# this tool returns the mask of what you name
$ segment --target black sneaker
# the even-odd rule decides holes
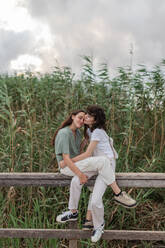
[[[62,223],[64,223],[70,221],[76,221],[78,217],[78,212],[74,213],[70,212],[72,211],[67,211],[65,212],[64,212],[56,217],[56,221]]]
[[[83,230],[90,230],[94,228],[93,223],[91,220],[88,220],[86,219],[83,224],[82,227]]]

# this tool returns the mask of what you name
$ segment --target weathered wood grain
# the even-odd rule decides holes
[[[0,173],[0,186],[49,186],[56,187],[60,186],[61,187],[70,185],[71,177],[66,176],[59,173]],[[159,188],[165,188],[165,173],[116,173],[116,179],[120,187],[131,187],[146,188],[150,187]],[[94,185],[95,179],[95,177],[91,177],[93,178],[89,179],[87,185]]]
[[[69,229],[18,229],[0,228],[0,238],[41,238],[45,239],[52,238],[69,239],[69,247],[76,248],[78,239],[85,239],[91,237],[91,231],[77,230],[75,226],[70,226]],[[71,178],[60,174],[61,173],[0,173],[0,186],[4,187],[15,186],[49,186],[56,187],[67,186],[70,184]],[[165,188],[165,173],[116,173],[116,178],[118,183],[120,187],[132,187],[145,188],[150,187],[159,188]],[[125,230],[105,230],[102,238],[106,240],[165,240],[165,231],[147,231]],[[96,177],[94,177],[88,180],[88,185],[93,185]]]
[[[40,238],[44,239],[51,238],[56,238],[73,240],[80,239],[86,239],[91,237],[91,231],[88,231],[76,229],[17,229],[1,228],[0,231],[0,238]],[[105,230],[102,239],[107,240],[160,240],[165,240],[165,231],[147,231],[125,230]]]
[[[77,221],[71,221],[67,224],[69,225],[69,229],[74,230],[74,229],[78,229],[78,225]],[[72,239],[74,240],[69,240],[69,248],[77,248],[78,242],[78,240],[76,239]]]

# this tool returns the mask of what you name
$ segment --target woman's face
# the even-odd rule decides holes
[[[83,112],[81,112],[76,115],[72,115],[73,124],[74,124],[76,128],[81,128],[84,124],[85,113]]]
[[[85,124],[89,126],[90,127],[95,123],[95,119],[94,116],[87,114],[85,114],[84,123]]]

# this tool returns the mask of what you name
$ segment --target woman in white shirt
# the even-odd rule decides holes
[[[112,168],[111,171],[112,182],[109,186],[113,189],[115,201],[125,207],[131,208],[136,206],[136,201],[134,200],[124,192],[120,190],[115,180],[115,174],[116,160],[118,156],[113,146],[113,140],[107,135],[106,130],[106,126],[105,124],[106,120],[104,110],[100,107],[96,105],[92,105],[87,108],[87,113],[85,116],[84,124],[86,125],[85,132],[85,141],[88,139],[90,142],[87,148],[86,152],[79,155],[72,159],[73,162],[81,161],[85,161],[88,157],[95,156],[93,157],[102,156],[109,158],[109,166]],[[100,173],[96,180],[94,185],[93,192],[90,197],[85,225],[83,226],[87,229],[91,223],[90,223],[93,219],[94,230],[91,238],[92,242],[97,242],[100,238],[103,232],[104,226],[104,208],[102,200],[102,197],[107,187],[107,185],[103,179],[102,175]],[[74,176],[71,183],[70,190],[70,210],[75,213],[78,207],[78,203],[82,186],[78,177]],[[65,222],[72,219],[66,219],[65,212],[64,214],[57,216],[57,222]],[[94,172],[86,173],[87,176],[90,177],[100,172],[95,170]],[[61,163],[61,167],[65,165]],[[62,220],[65,219],[65,221]]]

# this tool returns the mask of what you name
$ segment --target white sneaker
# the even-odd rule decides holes
[[[104,224],[105,226],[104,222],[101,226],[94,230],[91,237],[91,241],[95,243],[95,242],[99,241],[101,237],[104,232]]]
[[[64,212],[56,217],[56,221],[62,223],[64,223],[70,221],[76,221],[78,217],[78,212],[74,213],[71,211],[68,211]]]

